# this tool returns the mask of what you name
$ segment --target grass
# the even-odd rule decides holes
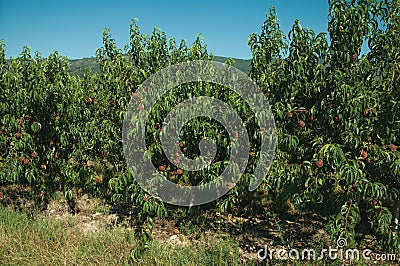
[[[3,265],[113,265],[122,265],[128,262],[130,251],[133,247],[133,239],[125,232],[121,229],[109,230],[105,230],[97,234],[91,234],[83,235],[77,231],[69,230],[69,221],[58,221],[36,218],[30,218],[24,214],[0,208],[0,260]]]
[[[52,218],[37,214],[29,216],[23,213],[8,209],[0,206],[0,265],[126,265],[242,265],[349,265],[340,260],[306,261],[288,261],[276,260],[260,262],[254,259],[245,258],[242,254],[237,240],[223,232],[219,234],[212,234],[194,226],[190,222],[181,225],[182,236],[178,239],[172,241],[157,239],[150,243],[148,248],[137,261],[131,262],[131,252],[138,243],[132,229],[121,227],[102,227],[95,232],[82,233],[79,229],[80,222],[75,216],[63,216],[59,219]],[[354,265],[371,265],[367,262],[356,261]],[[378,265],[390,265],[383,263],[378,263]]]
[[[95,233],[84,234],[70,226],[75,222],[70,220],[60,221],[37,217],[30,218],[25,214],[9,210],[5,208],[0,208],[0,265],[7,265],[136,265],[238,265],[238,246],[231,240],[226,240],[213,243],[209,246],[205,244],[200,244],[195,247],[191,245],[176,245],[163,243],[155,241],[151,243],[148,249],[138,262],[132,263],[130,256],[131,252],[135,245],[135,238],[132,231],[122,228],[105,228]]]
[[[173,266],[178,265],[239,265],[239,258],[237,246],[229,241],[224,241],[220,243],[216,243],[209,247],[204,243],[196,246],[188,245],[184,245],[178,248],[167,248],[161,243],[156,241],[151,244],[147,253],[142,259],[137,262],[143,265],[169,265]]]

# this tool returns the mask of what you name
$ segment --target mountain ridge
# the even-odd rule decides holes
[[[100,66],[95,57],[83,57],[85,58],[77,59],[70,59],[70,74],[78,76],[83,76],[87,67],[90,67],[91,71],[91,73],[101,73],[100,70]],[[236,68],[237,68],[247,74],[249,73],[250,69],[250,67],[251,59],[243,59],[231,58],[235,60],[236,64]],[[225,61],[229,59],[229,57],[218,56],[214,56],[214,60],[218,62],[224,63]]]

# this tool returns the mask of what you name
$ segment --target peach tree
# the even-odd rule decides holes
[[[332,237],[345,237],[352,245],[371,229],[386,248],[397,249],[399,244],[398,226],[399,204],[399,154],[397,150],[399,143],[398,100],[398,61],[399,1],[330,1],[328,33],[329,31],[330,43],[325,33],[316,34],[296,21],[287,39],[282,33],[274,8],[269,12],[260,34],[253,34],[248,41],[253,53],[251,76],[264,91],[273,107],[278,133],[278,150],[271,170],[266,181],[269,194],[299,209],[309,208],[332,217],[329,226]],[[360,56],[363,42],[368,42],[370,52]]]

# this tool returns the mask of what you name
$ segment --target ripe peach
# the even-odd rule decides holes
[[[322,160],[317,160],[315,163],[315,164],[317,168],[321,168],[324,164]]]
[[[298,124],[300,127],[304,127],[305,126],[305,122],[303,120],[299,120],[298,123]]]
[[[367,151],[363,150],[363,152],[362,150],[360,156],[365,159],[366,157],[367,159],[368,155]]]
[[[399,147],[394,144],[390,144],[389,147],[389,149],[393,151],[397,151],[398,148]]]

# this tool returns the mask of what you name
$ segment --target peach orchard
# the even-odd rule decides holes
[[[268,11],[260,33],[250,35],[249,40],[252,56],[250,76],[263,91],[273,110],[277,133],[277,147],[272,166],[262,185],[252,192],[247,190],[249,179],[259,158],[259,136],[254,114],[240,97],[228,89],[215,90],[207,83],[185,84],[164,95],[152,110],[150,118],[146,123],[146,141],[148,152],[155,167],[171,181],[185,185],[193,185],[213,179],[223,171],[230,150],[229,139],[224,128],[212,119],[193,119],[182,130],[179,146],[188,157],[195,158],[199,153],[198,146],[200,138],[213,138],[218,146],[218,152],[208,171],[189,171],[175,167],[174,162],[168,161],[163,151],[159,136],[163,120],[173,107],[183,100],[202,95],[218,98],[233,107],[245,122],[252,145],[246,170],[239,183],[230,185],[228,194],[214,202],[200,207],[199,214],[208,209],[224,212],[241,212],[248,216],[270,212],[278,213],[293,209],[299,212],[309,211],[330,217],[327,229],[333,240],[344,236],[353,247],[367,234],[372,234],[384,250],[399,250],[400,168],[400,48],[400,2],[396,0],[366,0],[360,1],[330,0],[328,35],[304,27],[296,20],[287,37],[281,31],[278,18],[273,8]],[[146,193],[137,185],[127,167],[122,149],[121,131],[124,114],[130,99],[140,97],[134,90],[151,75],[168,66],[184,61],[213,59],[200,35],[191,45],[169,38],[157,27],[150,35],[142,34],[135,19],[130,26],[130,40],[124,50],[118,49],[109,29],[103,32],[103,46],[95,52],[101,68],[101,74],[87,72],[82,78],[69,75],[69,60],[56,52],[45,58],[25,47],[18,58],[5,59],[5,43],[0,43],[0,167],[1,203],[6,205],[10,197],[4,187],[17,184],[31,188],[28,197],[44,207],[56,191],[62,191],[71,204],[80,192],[109,200],[120,210],[130,214],[141,227],[142,247],[133,251],[132,256],[138,256],[150,240],[155,218],[161,219],[175,213],[179,208],[168,205]],[[368,43],[369,52],[361,54],[362,43]],[[227,60],[227,64],[234,65],[234,60]]]

